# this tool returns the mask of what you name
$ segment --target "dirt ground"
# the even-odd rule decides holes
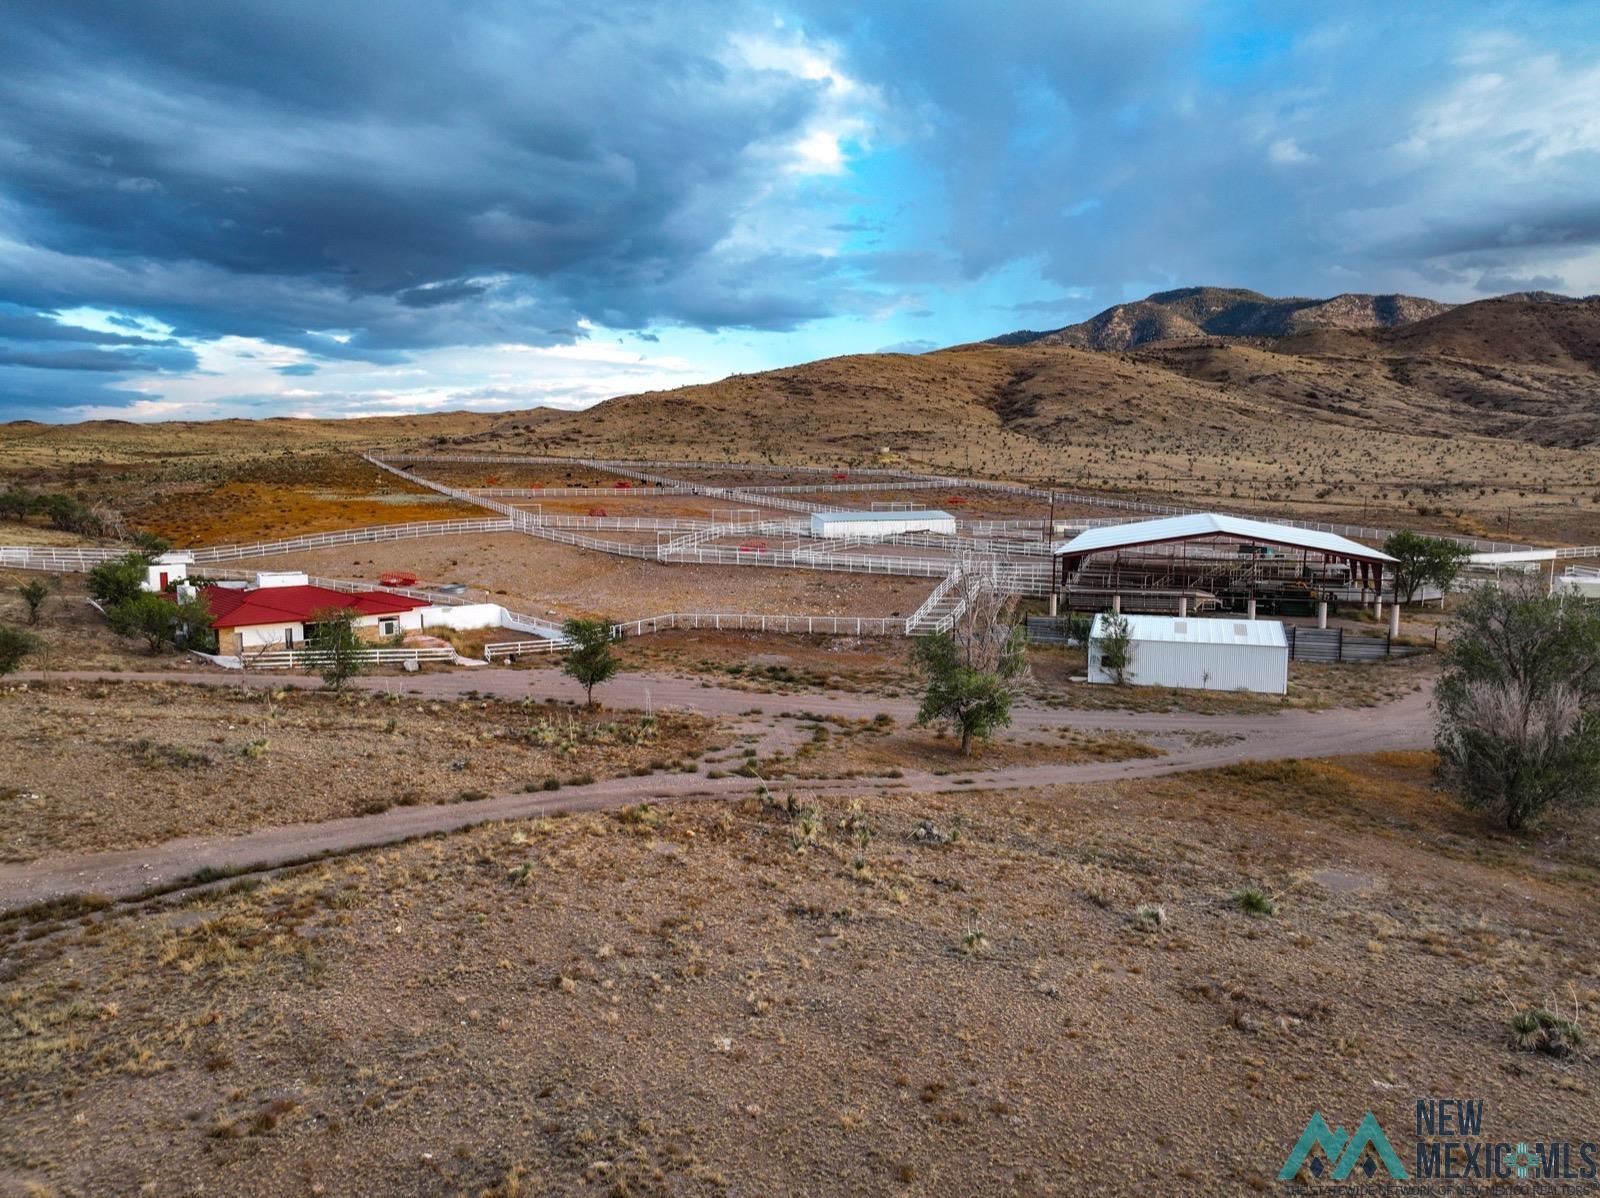
[[[1440,1093],[1484,1098],[1486,1134],[1504,1140],[1592,1137],[1600,1068],[1587,1053],[1563,1060],[1515,1049],[1507,1021],[1517,1006],[1549,1002],[1592,1026],[1600,1012],[1600,930],[1590,916],[1600,856],[1594,819],[1549,826],[1522,840],[1499,837],[1428,789],[1426,755],[1278,764],[1144,782],[977,796],[883,793],[866,801],[702,803],[514,823],[353,856],[179,902],[44,919],[6,960],[0,1044],[0,1169],[13,1193],[75,1195],[974,1194],[1232,1194],[1266,1190],[1314,1109],[1347,1126],[1371,1109],[1409,1161],[1415,1099]],[[1252,918],[1232,898],[1245,885],[1265,892],[1275,914]]]
[[[119,637],[110,630],[103,615],[88,603],[84,575],[74,574],[50,575],[35,571],[0,571],[0,622],[23,626],[41,643],[41,650],[24,659],[23,668],[33,670],[78,669],[148,670],[155,669],[192,670],[209,668],[207,663],[194,655],[169,648],[152,655],[143,641]],[[18,595],[18,586],[42,578],[55,588],[41,610],[38,624],[27,626],[26,607]]]
[[[35,683],[0,687],[0,860],[25,860],[51,853],[109,850],[265,826],[369,814],[397,804],[446,802],[582,776],[605,777],[688,767],[714,744],[715,722],[685,713],[588,712],[565,706],[494,701],[428,702],[402,696],[398,679],[395,693],[340,696],[308,691],[271,691],[129,682],[105,684]]]
[[[794,613],[875,616],[908,615],[921,604],[938,580],[759,568],[683,566],[619,557],[510,533],[360,544],[228,564],[240,570],[298,568],[323,576],[374,580],[388,570],[406,570],[429,582],[460,582],[488,592],[494,601],[536,615],[558,617],[603,615],[623,620],[677,611]]]

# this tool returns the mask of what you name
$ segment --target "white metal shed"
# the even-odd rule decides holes
[[[1126,681],[1136,684],[1225,691],[1238,690],[1281,695],[1287,691],[1289,648],[1283,623],[1262,620],[1178,618],[1152,615],[1126,615],[1131,641],[1130,663],[1125,673]],[[1088,679],[1095,684],[1114,681],[1101,664],[1101,640],[1109,614],[1096,615],[1091,630],[1088,657]]]
[[[956,519],[947,512],[936,510],[870,510],[813,512],[810,517],[811,535],[821,538],[868,538],[915,532],[929,532],[954,536],[956,532]]]

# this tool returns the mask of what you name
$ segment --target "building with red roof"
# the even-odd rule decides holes
[[[212,585],[198,589],[212,616],[212,625],[218,635],[218,652],[227,655],[245,655],[254,652],[300,647],[308,637],[318,613],[335,608],[354,611],[357,634],[372,640],[394,636],[401,631],[401,616],[431,606],[428,601],[385,591],[345,592],[307,583],[241,589]]]

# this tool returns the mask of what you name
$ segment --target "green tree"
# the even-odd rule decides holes
[[[1383,551],[1397,560],[1393,566],[1396,593],[1407,603],[1412,602],[1418,589],[1430,584],[1446,592],[1455,581],[1472,552],[1460,543],[1449,538],[1429,536],[1410,530],[1400,530],[1390,535],[1383,544]]]
[[[167,539],[146,531],[140,531],[133,534],[130,539],[140,552],[153,558],[168,551],[171,547],[171,543]]]
[[[1010,725],[1015,681],[1024,666],[1021,629],[1014,628],[1000,633],[1008,639],[994,669],[982,669],[973,664],[962,641],[953,632],[939,632],[917,638],[911,650],[911,662],[922,674],[927,684],[915,723],[922,726],[937,722],[947,723],[959,731],[961,754],[970,756],[975,738],[988,738],[996,728]]]
[[[574,618],[565,622],[562,631],[572,647],[562,667],[563,672],[585,686],[587,706],[593,707],[593,688],[613,678],[620,671],[620,664],[611,646],[619,639],[611,622],[607,619],[586,619]]]
[[[33,493],[19,488],[9,488],[0,493],[0,519],[19,521],[39,510],[39,497]]]
[[[1435,688],[1439,780],[1470,807],[1485,810],[1511,830],[1519,829],[1548,808],[1583,805],[1600,796],[1600,611],[1571,596],[1547,595],[1535,579],[1505,589],[1487,584],[1474,590],[1459,610],[1453,637],[1442,654],[1443,670]]]
[[[370,647],[359,636],[356,626],[357,615],[353,609],[345,607],[331,607],[312,613],[312,628],[307,640],[307,671],[319,673],[327,687],[341,692],[347,682],[365,671],[370,655]]]
[[[8,625],[0,625],[0,677],[15,672],[19,667],[24,657],[39,650],[40,642],[35,636],[23,629]]]
[[[120,635],[144,638],[152,654],[159,653],[161,649],[175,641],[179,622],[177,610],[172,602],[155,593],[140,591],[132,597],[106,607],[106,615],[112,630]]]
[[[42,607],[54,588],[54,580],[33,579],[19,586],[19,594],[28,609],[28,625],[37,625]]]
[[[149,563],[146,557],[136,552],[98,564],[89,572],[87,582],[89,593],[106,608],[132,599],[141,593],[146,577]]]
[[[1094,642],[1098,647],[1101,668],[1109,674],[1116,685],[1123,685],[1132,666],[1133,650],[1132,634],[1127,618],[1120,613],[1107,613],[1100,622],[1101,632]]]
[[[206,652],[215,652],[217,645],[217,636],[212,623],[213,619],[209,605],[196,594],[188,598],[178,598],[173,605],[177,626],[185,631],[185,647]]]

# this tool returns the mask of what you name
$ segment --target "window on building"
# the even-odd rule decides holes
[[[379,620],[379,630],[381,635],[385,637],[392,637],[398,634],[399,630],[398,620],[393,618]]]

